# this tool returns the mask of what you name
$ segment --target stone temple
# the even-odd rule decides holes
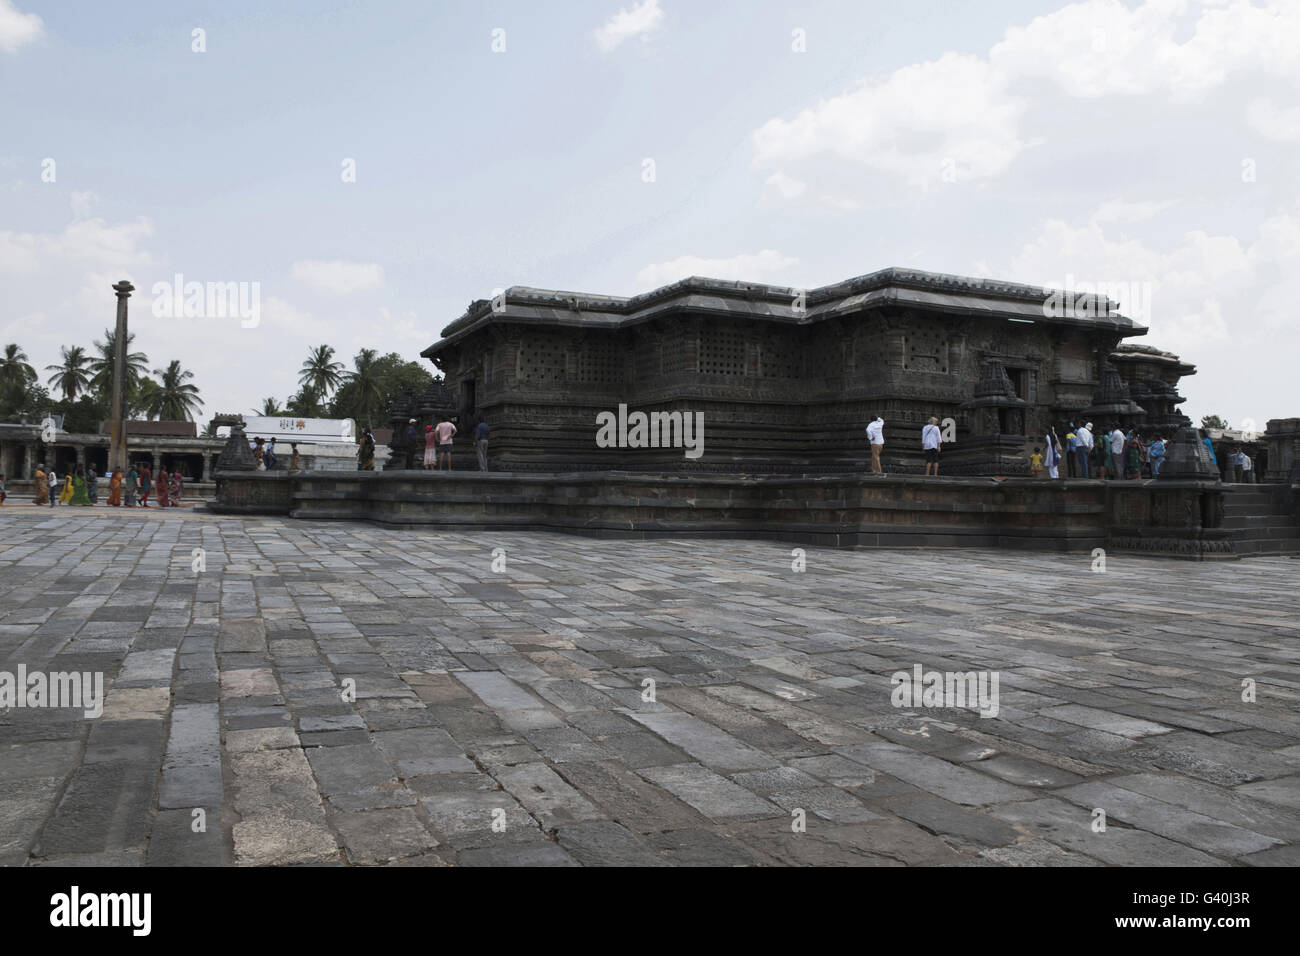
[[[1190,422],[1176,410],[1178,379],[1196,370],[1169,353],[1124,342],[1147,332],[1110,299],[1007,282],[892,268],[816,289],[806,290],[693,277],[631,298],[513,287],[494,300],[477,300],[422,353],[442,371],[464,431],[481,418],[492,427],[492,468],[510,472],[634,471],[817,475],[861,470],[868,451],[863,428],[878,413],[886,419],[885,471],[921,474],[920,429],[933,415],[947,426],[942,470],[949,475],[1027,475],[1028,453],[1053,425],[1063,440],[1068,421],[1171,431]],[[688,458],[679,447],[597,447],[596,417],[622,405],[634,411],[704,415],[704,454]]]

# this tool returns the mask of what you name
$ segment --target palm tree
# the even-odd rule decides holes
[[[17,344],[7,344],[4,349],[3,358],[0,358],[0,386],[7,388],[16,387],[25,388],[37,379],[37,374],[33,367],[28,363],[28,357]]]
[[[314,348],[300,370],[299,385],[309,386],[323,399],[339,386],[342,380],[342,372],[345,366],[341,363],[332,361],[334,354],[333,348],[327,345],[321,345]]]
[[[369,421],[373,416],[373,411],[383,402],[383,391],[378,364],[377,349],[362,349],[354,358],[354,371],[346,374],[347,382],[353,387],[355,404],[353,410],[354,416]]]
[[[92,375],[89,385],[91,389],[107,396],[111,393],[115,370],[115,329],[105,329],[105,342],[94,341],[93,345],[99,356],[89,359],[89,369]],[[148,358],[146,353],[129,351],[136,334],[128,331],[127,344],[127,352],[125,365],[126,391],[128,395],[138,386],[140,379],[148,370]]]
[[[65,400],[74,400],[79,392],[88,390],[90,379],[86,367],[90,360],[81,346],[66,347],[61,349],[63,364],[47,366],[46,370],[54,373],[48,380],[48,384],[63,392]]]
[[[280,404],[276,398],[272,397],[267,397],[262,400],[261,407],[252,409],[252,414],[262,417],[276,417],[281,415]]]
[[[304,384],[296,394],[290,398],[285,408],[285,413],[306,418],[318,417],[322,414],[321,395],[311,384]]]
[[[172,360],[166,369],[155,369],[153,374],[159,376],[158,388],[152,399],[150,411],[152,418],[156,415],[159,419],[192,421],[194,414],[202,404],[197,386],[188,383],[194,374],[181,368],[179,360]]]

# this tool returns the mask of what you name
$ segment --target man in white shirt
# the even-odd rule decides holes
[[[1116,479],[1123,478],[1124,456],[1126,436],[1117,424],[1109,435],[1110,446],[1109,467],[1109,477]]]
[[[938,419],[932,416],[922,431],[922,443],[926,464],[925,476],[930,476],[932,467],[935,477],[938,473],[938,458],[941,447],[941,435],[938,425]]]
[[[872,460],[872,474],[883,474],[880,457],[884,442],[883,434],[884,420],[878,415],[875,419],[866,429],[867,436],[871,444]]]
[[[1092,423],[1090,422],[1076,431],[1076,449],[1079,477],[1090,478],[1090,463],[1091,453],[1094,446],[1094,439],[1091,431]]]

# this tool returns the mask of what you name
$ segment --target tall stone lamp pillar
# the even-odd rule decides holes
[[[114,366],[108,465],[109,475],[115,469],[127,470],[126,397],[126,372],[128,299],[135,288],[129,281],[123,280],[113,286],[117,299]]]

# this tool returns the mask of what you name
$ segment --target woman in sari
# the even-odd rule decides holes
[[[170,477],[165,468],[161,468],[158,474],[155,484],[155,494],[158,506],[162,508],[168,507],[169,503],[169,487]]]
[[[152,488],[152,477],[150,469],[148,465],[142,465],[140,471],[140,494],[139,505],[142,507],[148,507],[148,497]]]
[[[65,474],[65,481],[61,492],[58,498],[58,503],[64,505],[68,504],[72,500],[74,492],[73,477],[70,472]]]
[[[137,503],[136,498],[137,490],[139,486],[139,474],[134,465],[128,465],[128,470],[125,481],[125,507],[135,507]]]
[[[180,506],[181,497],[183,488],[183,481],[181,475],[178,471],[174,471],[171,476],[171,481],[169,489],[171,506],[176,507]]]
[[[71,480],[73,485],[73,493],[69,503],[73,505],[90,506],[91,503],[87,493],[87,484],[85,471],[83,467],[79,466]]]
[[[107,501],[108,506],[121,506],[122,476],[120,469],[114,469],[111,474],[109,495]]]
[[[48,479],[43,464],[38,464],[35,474],[33,487],[34,493],[33,505],[44,505],[48,503]]]

